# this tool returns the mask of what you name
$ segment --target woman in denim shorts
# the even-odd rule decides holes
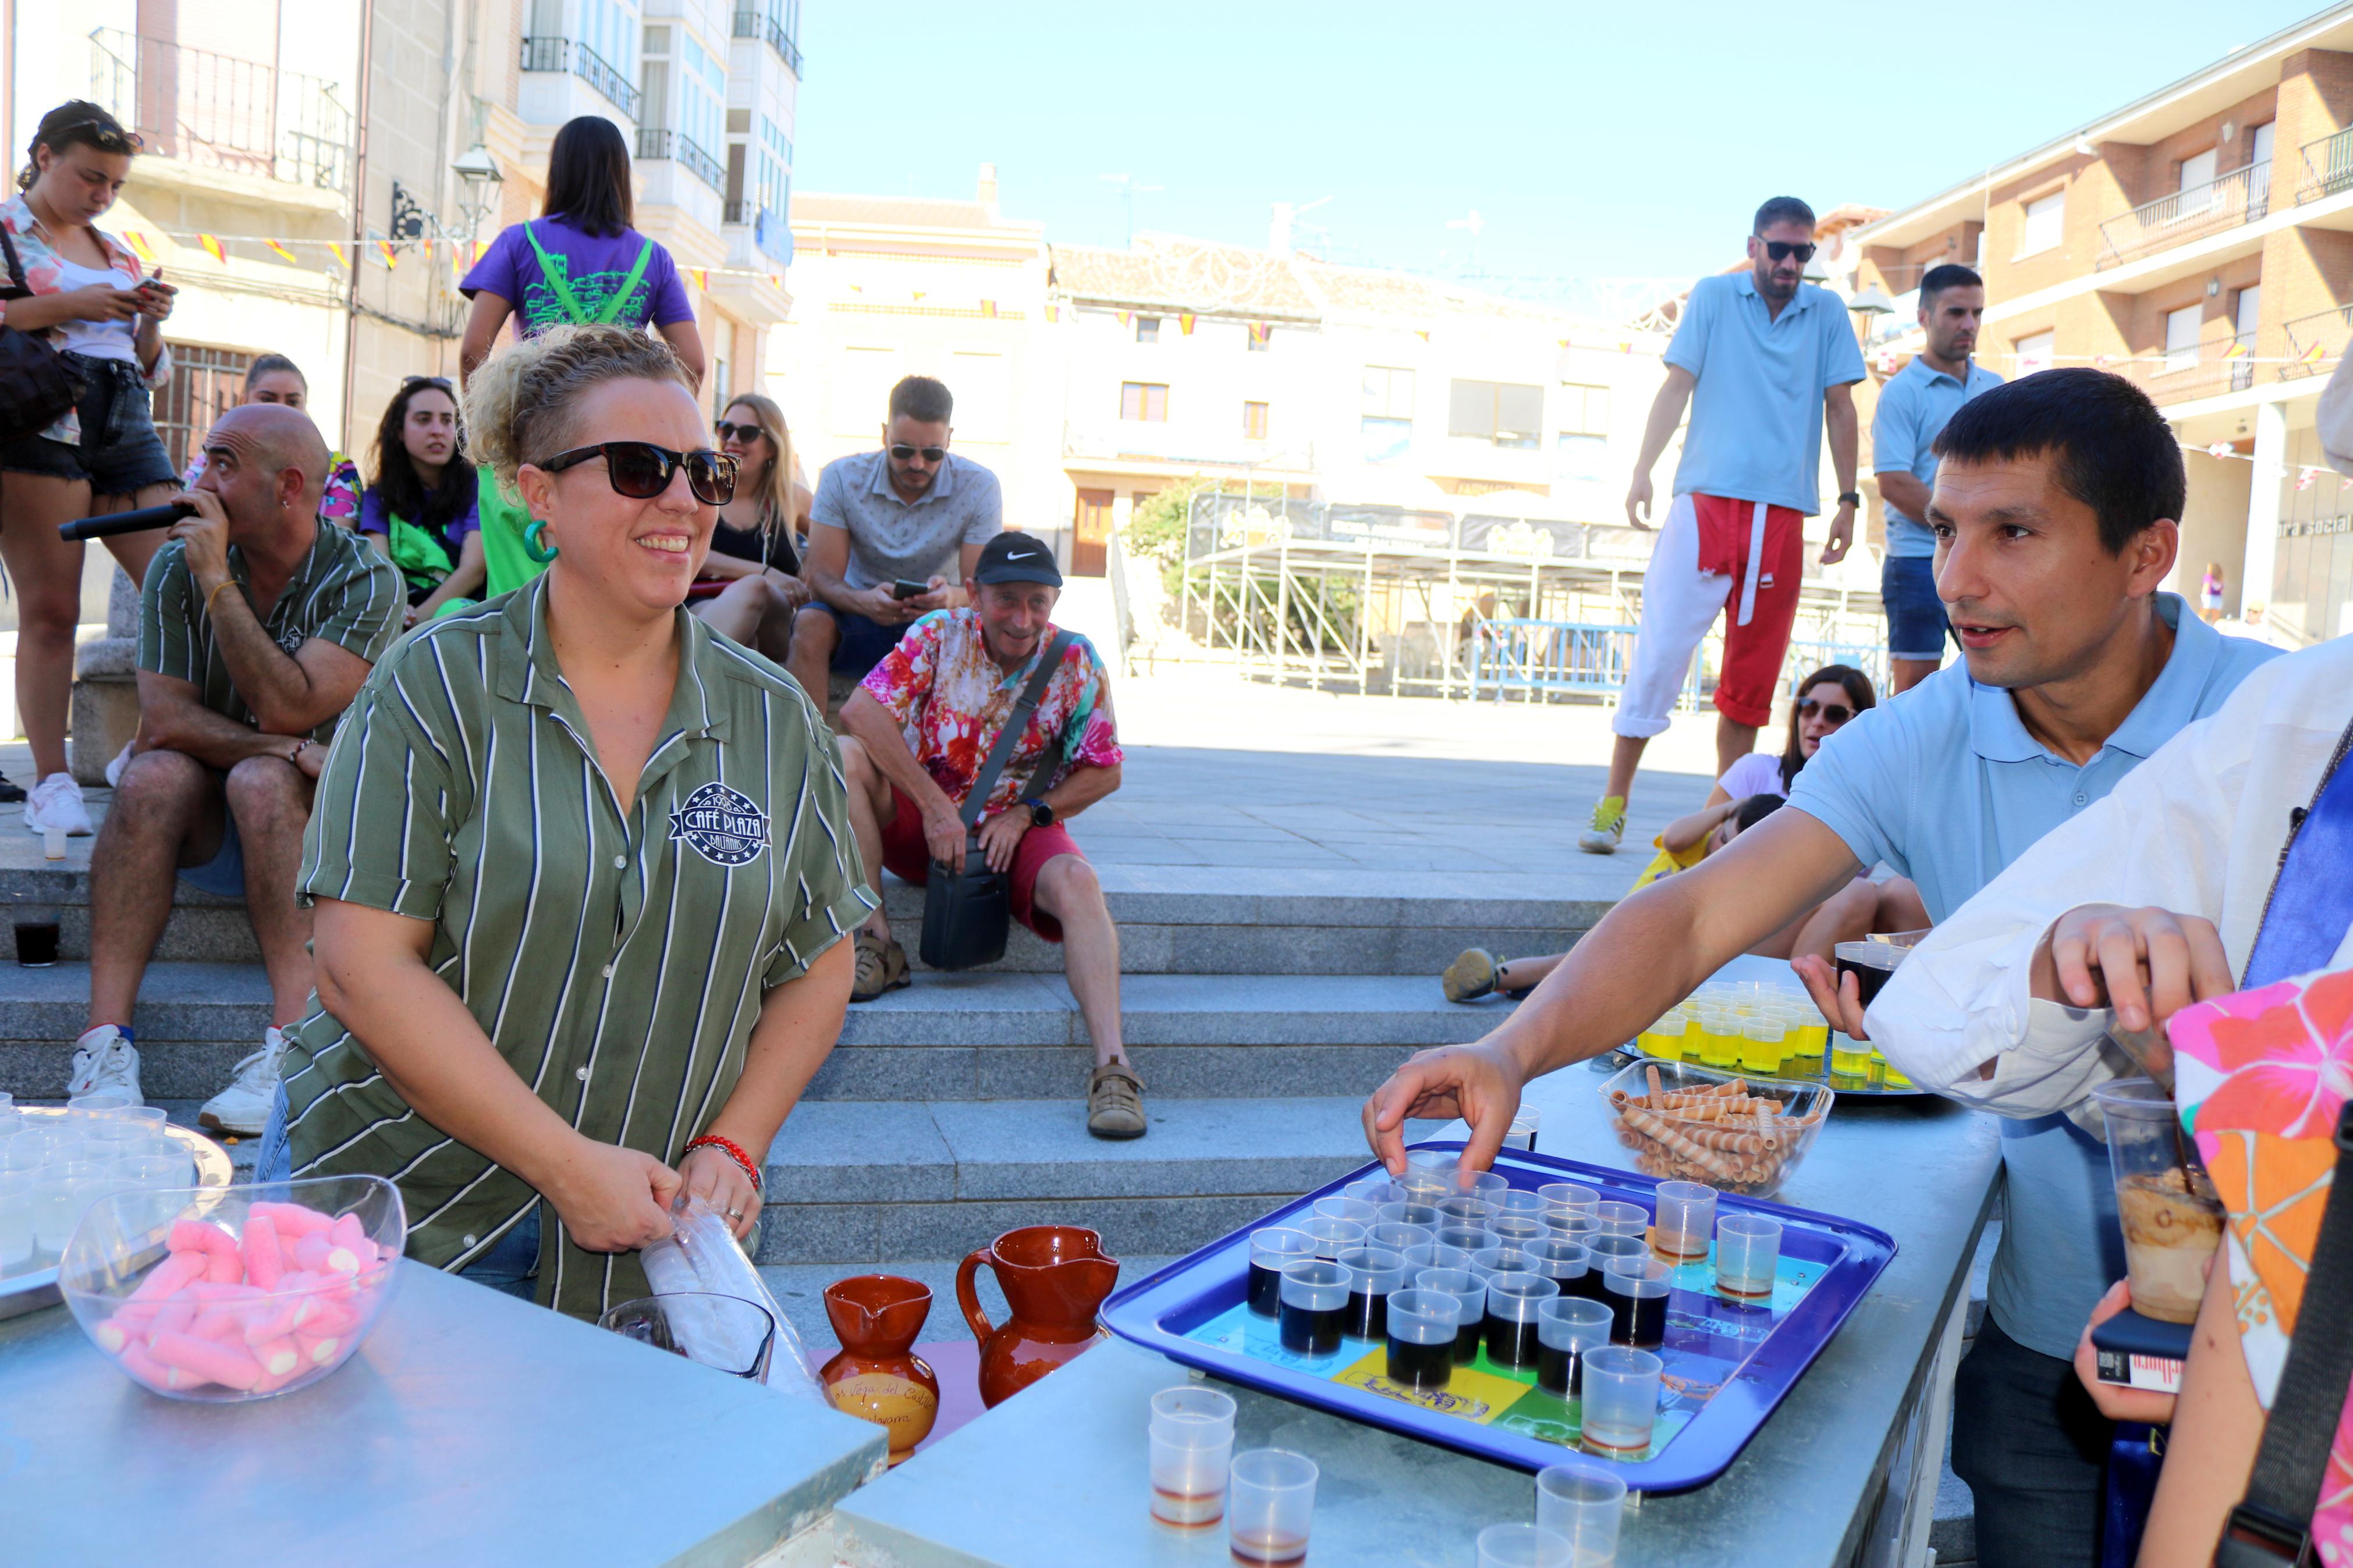
[[[82,515],[160,504],[177,489],[176,478],[152,422],[151,393],[169,379],[172,363],[160,334],[174,290],[158,279],[142,279],[136,257],[93,224],[115,201],[141,143],[97,104],[75,100],[44,115],[18,180],[21,194],[0,206],[0,219],[31,293],[0,309],[6,325],[40,334],[60,351],[84,388],[75,405],[45,430],[0,442],[0,553],[17,596],[16,704],[38,776],[24,812],[27,828],[88,835],[92,830],[78,785],[67,772],[64,739],[81,585],[83,545],[60,541],[58,525]],[[106,541],[116,558],[137,582],[167,535],[159,528]]]

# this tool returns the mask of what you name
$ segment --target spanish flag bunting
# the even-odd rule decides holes
[[[465,253],[467,247],[461,242],[451,247],[450,251],[450,261],[453,279],[461,283],[467,270]]]
[[[1268,323],[1256,322],[1249,324],[1248,331],[1251,343],[1261,348],[1267,345],[1271,339],[1271,325]]]
[[[2295,488],[2299,491],[2310,489],[2315,481],[2316,471],[2306,467],[2300,473]]]
[[[698,290],[708,292],[708,268],[701,267],[689,268],[689,274]]]
[[[2233,340],[2221,357],[2227,361],[2247,356],[2251,352],[2249,344],[2242,339]]]
[[[350,268],[349,258],[343,244],[335,241],[325,242],[336,263],[348,271]]]
[[[1420,340],[1426,342],[1430,341],[1431,335],[1430,330],[1416,329],[1415,333]]]
[[[1194,331],[1197,319],[1195,314],[1190,312],[1179,313],[1180,334],[1189,336]]]
[[[269,250],[289,263],[299,264],[299,258],[281,242],[276,239],[265,239],[263,242]]]
[[[1050,323],[1058,322],[1060,308],[1058,304],[1049,302],[1044,308],[1047,321]]]
[[[1571,339],[1564,338],[1557,341],[1557,346],[1562,349],[1566,350],[1571,346]]]
[[[2234,455],[2231,443],[2219,441],[2210,445],[2206,449],[2209,456],[2217,458],[2224,458]]]
[[[984,319],[997,319],[998,312],[997,301],[991,299],[984,299],[979,301],[980,313]]]
[[[375,242],[380,258],[387,270],[395,269],[397,263],[397,253],[394,245],[388,240],[379,240]]]
[[[122,237],[143,264],[152,267],[157,265],[157,258],[145,237],[140,231],[125,230],[122,234]]]
[[[1122,310],[1117,313],[1117,319],[1122,327],[1127,327],[1132,323],[1133,312],[1126,310]]]
[[[920,289],[910,289],[911,302],[919,303],[925,297],[926,291]]]
[[[200,233],[197,237],[202,247],[217,263],[226,265],[226,258],[224,248],[219,239],[210,233]]]
[[[2326,356],[2325,345],[2316,342],[2300,356],[2300,363],[2310,364],[2317,363]]]

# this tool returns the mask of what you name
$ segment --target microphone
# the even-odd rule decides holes
[[[59,525],[60,539],[70,542],[106,538],[173,525],[184,518],[196,514],[197,509],[192,502],[178,501],[163,505],[73,520]]]

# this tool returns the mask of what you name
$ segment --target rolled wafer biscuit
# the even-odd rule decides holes
[[[1728,1176],[1730,1166],[1712,1151],[1694,1142],[1678,1126],[1659,1114],[1630,1103],[1621,1109],[1620,1115],[1628,1126],[1651,1137],[1670,1152],[1719,1174]]]

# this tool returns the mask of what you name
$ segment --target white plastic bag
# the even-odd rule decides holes
[[[796,1330],[731,1232],[723,1215],[701,1199],[681,1196],[672,1209],[673,1234],[643,1248],[640,1259],[655,1293],[665,1296],[706,1292],[750,1301],[765,1308],[776,1323],[776,1338],[767,1385],[830,1406]],[[670,1312],[674,1330],[691,1352],[701,1335],[723,1349],[723,1331],[714,1315],[700,1320],[681,1302]],[[721,1355],[712,1360],[741,1364],[751,1357]]]

